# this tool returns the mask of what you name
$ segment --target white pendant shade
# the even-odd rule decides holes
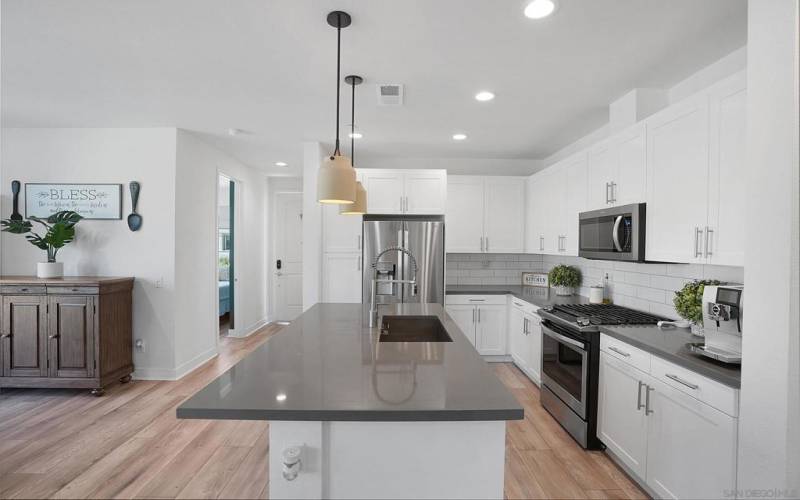
[[[318,200],[320,203],[352,205],[356,200],[356,174],[350,163],[350,158],[340,155],[326,157],[319,171],[317,186],[318,186]]]
[[[356,183],[356,196],[355,203],[348,205],[340,205],[339,209],[339,213],[343,215],[362,215],[367,213],[367,192],[360,181]]]

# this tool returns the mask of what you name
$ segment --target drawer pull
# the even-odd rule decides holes
[[[676,375],[667,373],[665,376],[693,390],[697,390],[700,386],[686,381],[682,379]]]
[[[523,307],[522,304],[516,302],[512,302],[515,303],[513,304],[519,307]]]
[[[72,288],[71,291],[73,292],[77,292],[80,290],[77,288]]]
[[[625,352],[620,350],[613,346],[609,346],[608,349],[616,353],[625,357],[629,357],[631,356],[630,353]]]
[[[21,288],[20,291],[22,292],[26,292],[30,289],[26,288]]]
[[[637,411],[643,409],[641,408],[645,408],[645,406],[642,402],[642,395],[641,390],[643,386],[646,387],[646,385],[642,381],[638,381],[637,400]]]
[[[470,302],[483,302],[486,300],[484,299],[469,299]]]
[[[645,414],[646,416],[656,412],[653,412],[655,411],[650,409],[650,392],[655,390],[653,388],[646,384],[645,410]]]

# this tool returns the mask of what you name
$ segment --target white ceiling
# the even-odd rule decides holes
[[[365,135],[357,144],[356,166],[386,157],[540,159],[607,122],[607,104],[633,87],[668,87],[746,43],[746,0],[560,0],[560,8],[553,17],[538,22],[523,17],[523,0],[17,0],[2,0],[2,123],[4,127],[178,127],[195,131],[244,162],[273,173],[296,172],[302,160],[301,141],[332,141],[334,133],[335,30],[324,21],[329,10],[344,9],[353,16],[353,25],[343,31],[343,75],[357,73],[366,79],[358,89],[356,122]],[[376,105],[376,83],[404,83],[407,103],[398,109]],[[490,103],[478,103],[472,96],[480,89],[490,89],[498,96]],[[349,90],[342,93],[343,126],[349,123]],[[457,143],[450,138],[454,132],[466,132],[468,140]],[[271,167],[279,159],[291,163],[289,170]],[[231,127],[248,131],[233,138],[226,133]]]

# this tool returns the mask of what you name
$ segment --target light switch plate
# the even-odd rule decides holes
[[[547,273],[543,273],[523,272],[522,275],[522,283],[524,286],[549,287],[549,281]]]

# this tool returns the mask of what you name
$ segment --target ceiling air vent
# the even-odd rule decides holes
[[[384,106],[401,106],[403,103],[403,84],[380,84],[377,86],[378,94],[378,104]]]

